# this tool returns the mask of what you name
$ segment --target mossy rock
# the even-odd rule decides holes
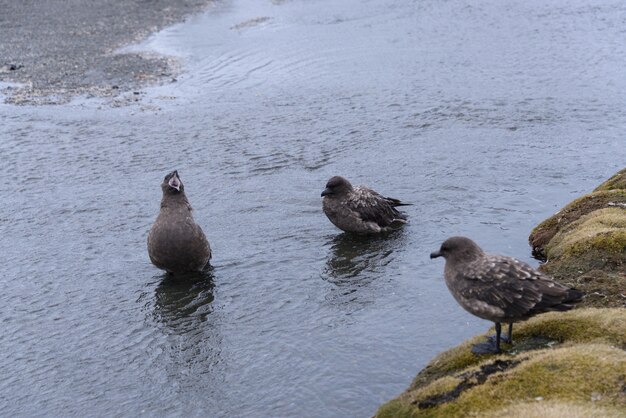
[[[583,300],[577,305],[581,307],[626,307],[626,273],[622,272],[608,272],[601,270],[592,270],[573,279],[568,278],[560,281],[565,281],[570,285],[580,290],[585,293]],[[554,274],[555,278],[560,279],[559,274]]]
[[[514,345],[498,356],[475,356],[469,351],[472,343],[482,337],[477,337],[435,358],[416,378],[409,390],[380,408],[376,417],[453,417],[476,416],[548,416],[622,416],[626,405],[626,309],[580,309],[562,313],[547,313],[515,326],[513,335]],[[530,342],[534,340],[545,341],[539,348]],[[558,415],[564,411],[568,411],[567,415]]]
[[[594,211],[569,224],[558,232],[544,248],[549,261],[540,268],[566,285],[575,287],[586,293],[582,306],[615,307],[626,305],[626,271],[626,209],[614,207]]]
[[[547,255],[545,251],[546,246],[558,232],[583,216],[599,209],[613,207],[617,208],[626,207],[626,190],[614,189],[616,190],[604,190],[585,195],[573,201],[551,217],[547,219],[534,228],[529,237],[529,243],[533,249],[533,253],[539,258],[546,259]]]
[[[549,259],[573,256],[578,256],[592,248],[598,248],[610,253],[621,252],[625,250],[625,242],[618,240],[610,240],[606,242],[590,243],[586,243],[587,239],[592,238],[604,234],[609,234],[615,232],[624,232],[626,229],[626,208],[615,207],[603,208],[587,214],[563,228],[554,236],[546,246],[545,249]]]
[[[602,342],[626,347],[626,310],[620,309],[601,310],[593,309],[581,309],[565,312],[550,312],[535,317],[525,322],[514,324],[513,336],[515,344],[509,349],[515,349],[518,345],[530,346],[532,341],[543,340],[559,343],[571,342],[580,343],[593,343]],[[471,351],[472,345],[483,340],[485,336],[493,334],[494,330],[492,327],[487,334],[476,336],[453,348],[439,355],[428,364],[416,377],[411,385],[411,389],[416,389],[424,386],[440,378],[478,364],[482,361],[483,357],[474,355]]]
[[[603,269],[608,264],[610,270],[615,270],[621,266],[626,259],[626,209],[614,207],[594,211],[569,224],[558,232],[545,247],[545,252],[548,258],[548,263],[558,260],[565,261],[574,268],[586,271],[594,269]]]
[[[613,190],[617,189],[626,190],[626,168],[624,168],[599,186],[594,190],[594,192],[598,191]]]
[[[500,418],[504,417],[511,418],[624,418],[624,411],[618,408],[606,408],[593,404],[583,404],[572,402],[548,401],[540,400],[523,403],[517,403],[511,406],[508,406],[496,411],[492,411],[482,416],[482,418]]]

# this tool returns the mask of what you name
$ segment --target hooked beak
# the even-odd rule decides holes
[[[432,259],[442,256],[441,252],[439,251],[435,251],[430,254],[430,258]]]
[[[326,188],[321,194],[322,197],[324,197],[324,196],[332,194],[332,191],[328,188]]]
[[[180,186],[181,184],[178,175],[177,171],[175,171],[174,170],[173,175],[169,180],[168,182],[169,186],[177,190],[178,191],[180,191]]]

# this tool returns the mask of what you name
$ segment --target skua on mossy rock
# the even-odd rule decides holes
[[[486,336],[479,335],[437,356],[417,375],[409,388],[397,398],[381,406],[376,414],[377,418],[399,418],[410,417],[451,418],[471,416],[490,417],[559,418],[622,417],[624,409],[624,378],[626,371],[626,312],[621,308],[605,309],[588,308],[562,312],[549,312],[532,318],[516,327],[516,348],[500,355],[487,357],[473,355],[471,346]]]
[[[468,237],[451,237],[444,241],[439,250],[431,253],[430,258],[444,257],[446,261],[444,270],[445,282],[456,301],[466,310],[474,315],[495,323],[496,335],[488,342],[474,345],[472,351],[477,354],[495,354],[500,352],[500,340],[512,343],[512,329],[513,323],[525,320],[537,314],[552,311],[563,311],[571,309],[582,297],[583,293],[575,289],[568,288],[554,281],[549,277],[533,268],[529,265],[511,257],[485,254],[481,248]],[[509,324],[507,337],[501,337],[501,323]]]

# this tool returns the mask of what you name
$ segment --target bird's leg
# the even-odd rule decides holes
[[[487,342],[476,344],[472,346],[472,353],[477,354],[496,354],[500,352],[501,328],[501,323],[495,323],[495,327],[496,331],[495,339],[491,338],[487,338]]]
[[[501,336],[500,340],[505,343],[510,344],[512,344],[512,329],[513,323],[509,323],[508,333],[509,334],[505,336]],[[494,334],[486,338],[495,341],[498,334]]]
[[[502,342],[503,341],[508,344],[512,344],[512,332],[513,322],[509,323],[508,331],[508,335],[507,336],[502,338]]]

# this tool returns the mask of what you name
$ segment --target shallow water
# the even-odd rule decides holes
[[[448,235],[461,234],[472,237],[487,250],[512,255],[532,263],[526,238],[534,225],[624,166],[626,114],[623,107],[626,9],[618,0],[591,7],[582,1],[565,2],[485,3],[478,7],[464,1],[249,1],[221,2],[207,12],[157,34],[141,47],[182,56],[187,70],[176,83],[144,91],[141,103],[116,109],[91,99],[55,107],[0,107],[2,168],[0,230],[3,261],[1,309],[0,416],[74,415],[305,416],[371,416],[380,404],[399,394],[431,357],[491,325],[465,313],[451,298],[442,279],[442,262],[427,257]],[[166,279],[148,260],[144,241],[159,208],[161,179],[171,169],[178,169],[190,200],[214,250],[213,267],[206,275],[181,281]],[[405,208],[412,221],[405,229],[386,237],[363,239],[342,234],[322,215],[320,194],[328,177],[339,174],[415,205]]]

